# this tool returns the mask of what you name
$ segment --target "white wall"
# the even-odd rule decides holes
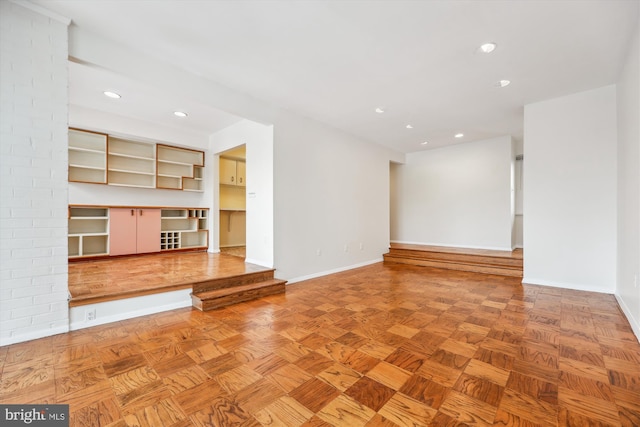
[[[639,26],[632,40],[627,58],[617,86],[618,136],[618,226],[617,232],[618,242],[617,284],[616,295],[636,334],[640,338],[640,127],[639,123],[640,119],[640,68],[639,64],[640,40],[640,28]]]
[[[274,267],[274,234],[273,217],[274,213],[273,162],[273,127],[261,124],[248,120],[243,120],[218,132],[211,136],[211,143],[212,151],[217,154],[246,143],[246,261],[260,265]],[[216,168],[214,180],[214,187],[218,187],[218,173]],[[218,239],[213,236],[213,247],[217,249]]]
[[[275,264],[278,270],[277,275],[292,282],[381,260],[382,254],[388,251],[389,237],[389,161],[393,153],[383,147],[368,143],[314,121],[284,113],[276,119],[274,126],[275,252]]]
[[[394,200],[391,217],[391,241],[446,246],[508,250],[512,250],[512,174],[513,150],[511,136],[497,138],[408,154],[404,165],[392,167]]]
[[[0,67],[2,75],[0,79],[0,151],[0,346],[68,331],[67,288],[67,167],[68,163],[67,144],[67,21],[52,15],[44,15],[7,1],[0,1]]]
[[[617,154],[616,115],[616,86],[600,88],[525,106],[524,145],[526,164],[524,171],[524,237],[525,249],[523,282],[611,293],[615,291],[616,275],[616,158]]]
[[[524,196],[523,173],[525,165],[525,159],[514,161],[514,206],[515,210],[514,214],[513,243],[514,247],[519,248],[524,248],[523,235],[523,204]],[[523,142],[520,140],[514,140],[514,156],[523,155],[524,151]]]

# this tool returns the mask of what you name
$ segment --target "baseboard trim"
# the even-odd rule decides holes
[[[640,325],[633,316],[631,311],[624,301],[620,295],[614,294],[617,301],[620,307],[628,321],[639,343],[640,341]]]
[[[509,246],[502,247],[484,246],[462,245],[456,245],[440,243],[408,241],[395,240],[391,240],[390,243],[405,244],[417,245],[430,246],[436,246],[448,248],[472,249],[481,250],[485,250],[506,251],[511,252],[513,247]]]
[[[72,331],[119,321],[191,306],[192,302],[190,297],[191,289],[189,288],[175,291],[99,303],[85,305],[70,308],[69,312],[70,330]],[[86,312],[94,310],[96,315],[95,320],[86,320]]]
[[[383,261],[382,256],[380,258],[359,263],[347,266],[321,272],[311,274],[290,279],[287,279],[288,283],[286,284],[291,284],[312,279],[324,276],[341,272],[378,263]]]
[[[525,276],[522,280],[522,284],[527,285],[534,285],[567,289],[582,291],[599,293],[608,294],[614,294],[616,289],[606,288],[595,288],[591,286],[571,283],[557,282],[552,281],[548,280],[531,278]]]
[[[7,337],[0,337],[0,347],[19,343],[43,338],[51,336],[65,333],[69,332],[69,326],[61,326],[55,328],[45,329],[37,331],[13,336]]]
[[[273,265],[274,264],[271,264],[262,260],[253,259],[249,258],[245,258],[245,263],[248,263],[264,267],[269,268],[274,268]]]

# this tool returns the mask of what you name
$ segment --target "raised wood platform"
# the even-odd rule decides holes
[[[383,255],[385,263],[397,263],[465,271],[514,277],[523,277],[523,252],[520,248],[512,251],[479,250],[447,247],[391,243],[389,253]]]
[[[222,254],[212,254],[205,252],[172,252],[170,253],[110,258],[98,260],[73,262],[69,264],[69,277],[70,307],[113,301],[192,288],[196,292],[204,292],[238,285],[246,287],[236,289],[223,298],[217,295],[218,307],[222,303],[228,305],[275,293],[284,292],[284,283],[271,286],[256,286],[256,290],[248,289],[246,285],[258,282],[273,280],[274,270],[256,265],[245,263],[243,258]],[[237,294],[235,298],[230,296],[233,292]]]
[[[266,296],[285,292],[285,287],[286,281],[274,278],[274,269],[249,273],[245,273],[232,276],[212,279],[193,284],[192,301],[194,307],[203,311],[207,311],[237,303],[259,298]]]

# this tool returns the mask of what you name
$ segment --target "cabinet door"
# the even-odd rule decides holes
[[[128,208],[109,208],[109,235],[110,245],[109,255],[119,255],[132,254],[136,253],[136,230],[137,214],[136,209]]]
[[[236,177],[237,175],[236,184],[239,186],[246,186],[246,163],[242,161],[237,161],[236,166]]]
[[[220,158],[219,166],[220,172],[220,180],[219,178],[221,184],[236,185],[236,161],[234,160],[224,158]]]
[[[137,212],[136,248],[137,253],[159,252],[161,239],[160,240],[161,224],[161,213],[160,209],[138,209]]]

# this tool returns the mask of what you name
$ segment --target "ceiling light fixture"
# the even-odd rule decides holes
[[[188,116],[188,114],[184,112],[180,111],[175,111],[173,114],[178,117],[179,117],[183,118]]]
[[[408,129],[413,129],[413,126],[411,124],[407,124],[406,127]]]
[[[376,113],[381,114],[385,112],[384,109],[383,109],[379,107],[378,106],[375,110]]]
[[[427,145],[428,143],[428,141],[425,141],[420,144],[422,145]]]
[[[458,133],[453,136],[456,138],[461,138],[465,135],[462,133]]]
[[[496,84],[497,87],[505,87],[509,85],[511,83],[510,80],[502,79],[504,80],[499,80]]]
[[[111,98],[116,99],[120,99],[121,97],[121,95],[115,92],[109,91],[104,91],[103,94],[108,97]]]
[[[480,49],[481,52],[486,53],[490,53],[494,51],[498,44],[491,42],[488,43],[482,44],[479,49]]]

